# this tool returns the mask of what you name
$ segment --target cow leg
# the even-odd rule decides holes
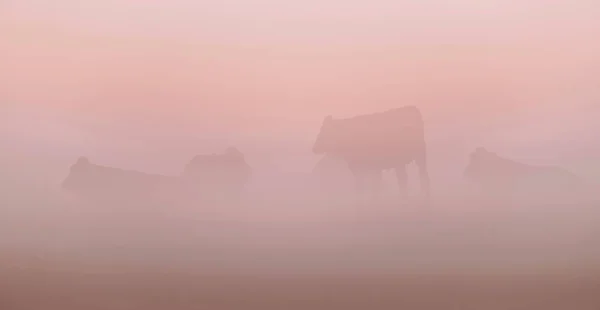
[[[395,172],[398,184],[399,191],[400,193],[400,197],[402,201],[406,201],[408,188],[407,189],[408,182],[408,178],[407,174],[406,165],[405,165],[400,166],[395,168]]]

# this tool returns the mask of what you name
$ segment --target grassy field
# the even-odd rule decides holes
[[[266,204],[225,208],[212,212],[160,212],[156,210],[99,209],[88,206],[54,206],[50,208],[24,208],[3,218],[0,257],[0,309],[64,310],[87,309],[345,309],[491,309],[600,310],[600,277],[597,220],[589,212],[546,208],[546,212],[507,210],[490,213],[468,208],[441,208],[436,211],[412,209],[402,210],[391,206],[364,210],[345,207],[331,208],[325,214],[315,208],[285,212],[290,206],[270,206]]]
[[[470,309],[485,310],[490,309],[597,310],[600,306],[600,273],[577,271],[550,272],[533,274],[511,273],[464,273],[410,274],[320,274],[316,273],[275,275],[256,273],[238,273],[222,270],[188,272],[159,269],[128,268],[112,266],[58,266],[56,262],[52,263],[23,264],[21,259],[20,267],[3,264],[0,283],[0,308],[8,310],[33,309],[53,310],[98,309],[261,309]]]
[[[159,309],[285,309],[349,309],[566,310],[600,310],[600,206],[592,203],[507,206],[471,204],[460,200],[439,199],[428,208],[390,203],[362,206],[311,202],[305,197],[255,197],[238,205],[202,206],[144,206],[98,205],[75,203],[60,194],[42,178],[4,180],[0,212],[0,310]]]

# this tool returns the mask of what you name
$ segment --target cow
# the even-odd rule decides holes
[[[239,198],[252,176],[252,169],[247,163],[243,154],[237,148],[231,147],[226,149],[224,153],[220,154],[206,154],[196,155],[185,167],[183,173],[184,178],[196,184],[208,195],[223,195],[232,198]]]
[[[482,147],[478,147],[470,154],[468,163],[464,172],[464,177],[473,184],[477,185],[484,193],[502,201],[513,198],[518,198],[519,193],[525,198],[537,200],[546,198],[549,202],[560,198],[577,196],[586,194],[590,184],[581,177],[567,170],[557,166],[531,165],[503,157]]]
[[[430,182],[427,164],[427,153],[424,132],[424,124],[420,110],[415,106],[406,106],[377,113],[362,115],[344,119],[335,119],[330,115],[326,116],[323,121],[319,133],[313,146],[313,153],[318,154],[329,154],[343,159],[347,164],[350,171],[354,175],[358,192],[362,192],[367,186],[370,178],[372,182],[371,187],[373,196],[377,194],[381,185],[382,177],[382,171],[390,169],[395,170],[401,196],[406,199],[407,191],[407,176],[406,165],[415,162],[419,170],[421,190],[427,200],[430,195]]]
[[[193,193],[194,190],[184,179],[177,176],[167,176],[155,174],[150,174],[133,170],[128,170],[94,164],[87,157],[81,156],[70,168],[69,174],[62,183],[62,188],[66,191],[97,201],[113,202],[117,201],[122,202],[171,202],[184,196]]]

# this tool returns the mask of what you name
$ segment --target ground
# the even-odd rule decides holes
[[[259,197],[236,205],[204,206],[105,206],[80,203],[41,189],[35,193],[3,195],[0,222],[0,310],[157,309],[211,309],[311,309],[453,309],[600,310],[600,214],[597,203],[509,206],[470,204],[460,200],[439,200],[429,207],[385,203],[359,206],[348,204],[330,205],[293,197]]]
[[[538,274],[423,274],[387,275],[383,274],[355,275],[332,274],[279,275],[223,273],[218,271],[189,273],[155,269],[151,270],[88,267],[77,270],[64,270],[53,264],[35,266],[9,267],[3,264],[0,283],[0,309],[12,310],[128,309],[152,310],[157,309],[324,309],[457,309],[492,310],[496,309],[595,310],[600,309],[600,280],[599,273],[573,272]]]

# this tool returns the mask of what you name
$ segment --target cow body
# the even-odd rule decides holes
[[[94,200],[101,200],[107,202],[134,202],[138,203],[155,202],[172,202],[183,197],[187,197],[194,191],[185,180],[176,176],[167,176],[117,168],[97,165],[92,163],[85,157],[80,157],[76,163],[71,166],[69,174],[62,184],[63,189]]]
[[[465,170],[464,174],[467,179],[478,186],[485,194],[504,201],[510,198],[524,197],[533,198],[537,201],[543,198],[550,201],[560,198],[586,194],[588,183],[582,178],[562,168],[554,166],[531,165],[504,158],[481,147],[471,153],[469,162]]]
[[[423,121],[420,111],[415,106],[408,106],[379,113],[358,116],[351,118],[334,120],[331,116],[326,116],[312,151],[317,154],[330,154],[344,159],[355,178],[358,190],[361,191],[370,185],[374,195],[380,189],[383,170],[394,169],[397,177],[401,194],[405,197],[407,190],[407,180],[406,165],[415,162],[419,169],[422,190],[427,198],[429,197],[429,178],[427,164],[427,155]]]
[[[241,195],[245,187],[250,180],[252,172],[250,167],[245,160],[243,154],[234,148],[229,148],[224,154],[208,154],[195,156],[186,166],[183,173],[184,178],[189,181],[196,184],[203,190],[203,194],[222,196],[233,198]]]

